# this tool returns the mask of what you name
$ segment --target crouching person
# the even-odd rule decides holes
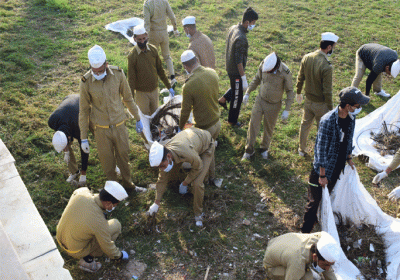
[[[80,269],[90,272],[97,272],[101,267],[101,263],[94,261],[94,257],[98,257],[105,254],[112,259],[119,259],[128,260],[130,256],[124,251],[120,251],[114,243],[121,232],[121,223],[116,219],[107,220],[104,212],[110,212],[123,200],[128,197],[124,188],[118,183],[114,181],[107,181],[104,188],[98,194],[94,194],[86,187],[75,190],[68,203],[57,226],[57,232],[56,237],[59,245],[64,250],[72,257],[79,259],[78,265]]]
[[[331,235],[323,231],[310,234],[292,233],[288,233],[275,238],[271,239],[268,244],[263,262],[263,266],[267,271],[269,278],[276,280],[280,279],[291,280],[304,280],[321,279],[316,276],[322,274],[325,280],[333,280],[337,279],[331,267],[336,262],[340,259],[340,246]]]
[[[187,194],[190,183],[194,197],[193,207],[197,226],[202,226],[202,213],[204,194],[204,185],[203,181],[209,170],[210,164],[214,155],[215,145],[210,133],[207,131],[196,128],[190,128],[182,131],[175,136],[163,146],[157,142],[154,142],[151,147],[149,156],[150,166],[159,168],[159,173],[158,180],[156,184],[156,198],[154,203],[148,211],[148,215],[153,215],[158,211],[162,197],[166,189],[168,183],[176,176],[184,162],[189,162],[191,165],[191,169],[187,176],[179,187],[179,194]]]

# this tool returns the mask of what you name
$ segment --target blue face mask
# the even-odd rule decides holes
[[[186,33],[186,36],[189,38],[193,37],[188,33]]]
[[[168,165],[164,170],[164,172],[169,172],[173,167],[173,162],[172,160],[170,165],[169,163]]]
[[[101,80],[107,75],[106,71],[103,71],[105,72],[99,75],[94,74],[92,70],[91,69],[92,74],[96,80]]]
[[[249,30],[253,30],[255,26],[255,24],[251,25],[249,25],[247,29]]]
[[[111,210],[107,209],[106,210],[107,212],[111,212],[115,209],[115,205]]]
[[[362,108],[361,107],[356,109],[355,108],[354,112],[349,112],[349,114],[352,114],[350,115],[355,116],[361,112]]]
[[[320,267],[319,267],[318,263],[316,267],[314,264],[315,263],[312,263],[312,267],[317,273],[321,273],[325,271],[325,270]]]

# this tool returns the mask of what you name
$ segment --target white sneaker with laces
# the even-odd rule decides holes
[[[196,226],[201,227],[203,226],[203,222],[202,224],[203,218],[203,214],[198,215],[200,216],[195,216]]]
[[[83,187],[85,184],[86,186],[86,175],[80,175],[79,182],[78,181],[78,186]]]
[[[254,155],[254,152],[251,154],[245,152],[243,155],[241,160],[243,161],[246,160],[250,160],[251,156]]]
[[[391,95],[387,93],[382,89],[380,92],[374,92],[375,95],[381,96],[387,98],[389,98]]]
[[[117,175],[117,176],[121,176],[121,172],[118,166],[116,166],[115,171]]]
[[[299,156],[304,157],[305,157],[306,153],[303,152],[299,150],[298,151]]]
[[[79,170],[78,172],[74,174],[69,174],[71,175],[67,178],[66,182],[71,183],[75,180],[80,173]]]
[[[142,187],[135,186],[135,191],[140,193],[144,193],[147,192],[147,189]]]
[[[261,153],[262,158],[266,160],[267,158],[268,160],[268,150],[265,151]]]

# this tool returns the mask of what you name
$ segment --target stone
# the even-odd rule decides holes
[[[147,266],[146,264],[135,260],[129,260],[125,267],[121,272],[121,275],[125,278],[122,278],[128,280],[133,279],[139,279],[145,270],[146,270]]]
[[[247,226],[249,226],[251,222],[249,221],[251,220],[244,219],[242,223]]]

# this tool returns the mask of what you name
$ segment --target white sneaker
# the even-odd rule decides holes
[[[147,192],[147,189],[145,188],[136,186],[135,189],[136,192],[143,193]]]
[[[305,157],[306,153],[302,152],[303,151],[298,150],[298,153],[301,157]]]
[[[387,98],[391,97],[391,95],[387,93],[382,89],[380,92],[374,92],[375,95],[381,96],[385,98]]]
[[[203,222],[202,224],[203,218],[203,214],[198,215],[200,216],[195,216],[196,226],[201,227],[203,227]]]
[[[252,154],[250,154],[246,152],[243,154],[241,161],[242,159],[242,161],[249,160],[250,160],[251,156],[254,155],[254,151]]]
[[[80,175],[79,182],[78,181],[78,186],[83,187],[85,184],[86,186],[86,175]]]
[[[262,158],[266,160],[267,158],[268,160],[268,150],[265,151],[261,153]]]
[[[71,175],[67,178],[66,182],[71,183],[75,180],[80,173],[79,170],[78,172],[74,174],[69,174]]]
[[[117,176],[121,176],[121,172],[118,166],[116,166],[115,171],[117,175]]]

